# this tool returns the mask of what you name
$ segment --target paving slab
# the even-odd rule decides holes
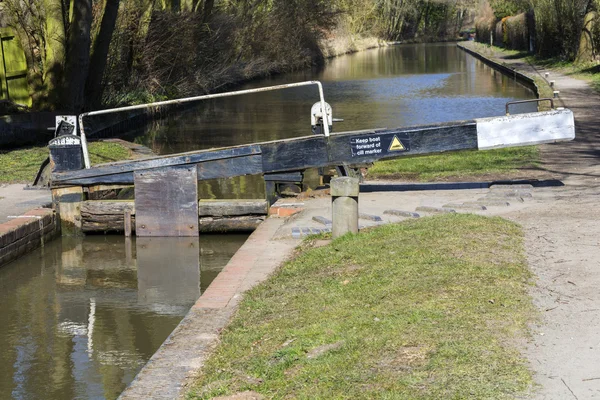
[[[0,223],[8,222],[13,217],[22,215],[26,211],[34,208],[51,207],[51,192],[47,189],[28,189],[28,186],[23,184],[4,184],[0,186]]]

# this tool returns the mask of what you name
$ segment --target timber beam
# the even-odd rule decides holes
[[[315,135],[232,147],[204,150],[133,161],[127,161],[101,165],[88,169],[52,173],[52,187],[134,184],[134,175],[142,171],[172,167],[182,168],[194,166],[197,170],[196,178],[200,180],[303,170],[308,168],[367,163],[380,160],[470,149],[483,150],[572,140],[575,136],[573,114],[569,109],[558,110],[411,127],[335,133],[328,136]]]

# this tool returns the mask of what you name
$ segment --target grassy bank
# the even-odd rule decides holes
[[[47,146],[40,146],[0,152],[0,184],[5,183],[32,183],[43,161],[48,157],[49,153]],[[91,163],[94,164],[121,160],[129,158],[130,154],[129,150],[117,143],[99,142],[93,142],[88,145]]]
[[[501,179],[510,179],[523,174],[519,169],[528,168],[536,168],[540,161],[539,149],[534,146],[521,147],[484,151],[465,151],[452,153],[377,162],[368,172],[368,179],[395,179],[413,181],[437,181],[471,179],[478,177]]]
[[[208,399],[216,396],[251,390],[272,398],[389,398],[406,399],[511,398],[531,384],[531,375],[513,342],[523,335],[534,311],[526,290],[530,276],[525,264],[521,228],[501,218],[487,218],[471,215],[445,215],[383,226],[355,236],[345,236],[324,247],[312,248],[309,242],[294,260],[287,263],[267,281],[248,292],[231,324],[222,334],[221,342],[188,395],[191,399]]]

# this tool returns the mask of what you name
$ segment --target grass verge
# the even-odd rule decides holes
[[[39,146],[13,150],[9,151],[0,151],[0,183],[32,183],[43,161],[48,157],[49,153],[47,146]],[[88,148],[90,156],[90,160],[92,164],[122,160],[130,158],[130,151],[119,144],[106,142],[93,142],[88,144]]]
[[[379,227],[359,235],[342,237],[323,247],[313,248],[309,245],[265,282],[248,292],[230,326],[223,331],[220,344],[187,396],[191,399],[204,399],[250,390],[272,398],[358,399],[362,398],[401,399],[492,399],[511,398],[531,385],[531,374],[513,343],[525,333],[534,311],[526,291],[530,276],[524,260],[522,231],[518,225],[502,219],[460,214],[432,217]]]
[[[538,168],[540,161],[540,155],[537,146],[527,146],[512,148],[500,149],[485,151],[465,151],[443,154],[392,160],[377,162],[368,170],[368,179],[392,179],[424,181],[436,181],[468,179],[479,176],[483,177],[496,176],[504,178],[511,178],[517,175],[519,170],[525,168]]]

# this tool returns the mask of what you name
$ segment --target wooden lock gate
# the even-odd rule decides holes
[[[78,227],[76,207],[71,204],[82,200],[83,188],[104,185],[134,185],[135,197],[135,228],[137,236],[198,236],[198,202],[197,195],[198,181],[247,175],[264,174],[268,183],[270,174],[296,173],[311,168],[361,164],[388,159],[471,149],[482,150],[574,140],[575,134],[573,113],[567,109],[557,110],[392,129],[382,129],[315,135],[244,145],[188,152],[139,160],[117,162],[73,171],[53,172],[52,177],[53,194],[63,220]]]

